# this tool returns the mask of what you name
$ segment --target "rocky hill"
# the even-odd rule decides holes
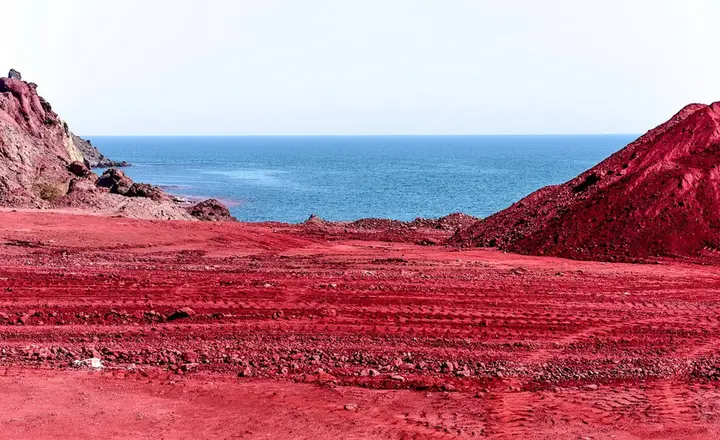
[[[577,259],[628,260],[651,258],[657,256],[692,256],[720,249],[720,121],[720,102],[711,105],[693,104],[687,106],[665,123],[655,128],[599,164],[562,185],[545,187],[521,200],[510,207],[457,233],[450,242],[462,246],[496,246],[502,249],[526,254],[563,256]]]
[[[94,146],[90,140],[82,138],[72,133],[71,134],[72,139],[75,146],[80,152],[83,155],[86,166],[93,168],[101,168],[124,167],[131,166],[127,161],[115,161],[110,159],[105,156]]]
[[[119,171],[113,170],[110,175],[100,178],[87,167],[108,160],[93,147],[78,149],[79,138],[73,135],[67,123],[58,117],[49,103],[37,94],[37,84],[24,82],[19,72],[12,69],[7,77],[0,77],[0,207],[56,208],[71,207],[132,217],[193,220],[197,219],[228,219],[229,214],[223,206],[215,201],[198,206],[179,203],[159,188],[144,184],[136,184]],[[108,179],[122,180],[126,188],[107,186]]]

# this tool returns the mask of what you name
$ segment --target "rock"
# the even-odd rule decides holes
[[[91,170],[83,163],[79,161],[74,161],[68,165],[68,170],[76,176],[79,177],[87,177],[92,174]]]
[[[196,218],[203,221],[236,221],[236,219],[232,216],[227,208],[222,203],[215,199],[209,199],[188,208],[189,213]]]
[[[143,183],[133,183],[127,191],[123,195],[130,197],[142,197],[149,198],[155,201],[161,201],[170,200],[170,198],[162,189],[157,186]]]
[[[448,392],[453,392],[457,390],[457,389],[454,385],[449,383],[446,383],[441,386],[441,388],[442,390]]]
[[[358,407],[358,405],[353,403],[349,403],[345,405],[344,408],[347,411],[357,411]]]
[[[134,182],[122,171],[116,168],[112,168],[105,171],[96,182],[97,187],[108,188],[112,194],[113,193],[124,195],[132,186]]]
[[[100,370],[105,368],[102,362],[99,358],[88,358],[90,359],[78,360],[74,360],[73,365],[77,368],[85,368],[89,369]]]
[[[365,369],[360,372],[360,375],[364,377],[376,377],[380,375],[380,373],[378,370],[374,369]]]
[[[18,80],[22,80],[22,76],[20,72],[14,69],[10,69],[8,74],[8,78]]]
[[[194,316],[195,314],[194,310],[188,307],[187,308],[183,308],[176,311],[170,315],[169,315],[167,319],[168,321],[172,321],[180,319],[185,319]]]
[[[250,367],[246,367],[245,369],[238,373],[238,377],[243,377],[247,378],[248,377],[252,377],[252,370]]]
[[[471,371],[467,369],[467,367],[464,368],[455,372],[456,376],[461,377],[470,377],[472,373],[471,372]]]
[[[453,363],[449,361],[444,361],[441,366],[441,370],[444,372],[453,373],[454,369],[454,367]]]
[[[93,168],[101,168],[124,167],[130,166],[126,161],[114,161],[104,156],[96,147],[92,145],[91,141],[82,138],[71,132],[72,141],[74,145],[81,153],[88,167]]]
[[[311,225],[322,226],[328,223],[320,217],[315,214],[311,214],[309,218],[304,222],[301,224],[307,225]]]
[[[406,381],[405,377],[398,375],[393,375],[389,377],[391,380],[400,382],[404,382]]]

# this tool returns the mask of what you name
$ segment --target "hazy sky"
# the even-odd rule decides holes
[[[76,132],[87,135],[108,134],[360,134],[639,133],[665,120],[686,103],[720,101],[720,0],[170,0],[0,0],[0,69],[17,68],[26,80],[40,84],[39,90]]]

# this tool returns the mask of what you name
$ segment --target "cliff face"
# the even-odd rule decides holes
[[[125,185],[122,192],[97,183],[103,181],[86,166],[118,165],[108,160],[88,143],[82,152],[77,146],[82,140],[72,134],[68,126],[52,109],[49,103],[37,94],[37,85],[23,81],[18,71],[11,71],[9,78],[0,78],[0,206],[47,208],[71,207],[121,215],[131,217],[193,220],[193,206],[187,206],[176,203],[159,188],[149,185],[135,183],[121,173],[114,171],[113,176],[121,176]]]
[[[720,102],[710,105],[692,104],[684,108],[667,122],[655,128],[596,166],[564,184],[542,188],[508,208],[459,232],[451,241],[461,246],[496,246],[502,249],[527,254],[560,256],[580,259],[629,260],[663,255],[692,256],[720,249],[720,121]]]
[[[67,168],[70,163],[84,159],[73,143],[68,126],[52,110],[50,105],[36,93],[36,85],[16,79],[0,77],[0,203],[5,204],[36,205],[66,190],[71,176]]]

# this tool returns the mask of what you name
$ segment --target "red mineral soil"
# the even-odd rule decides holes
[[[452,228],[389,225],[412,237],[407,241],[376,241],[371,220],[357,225],[294,225],[142,220],[50,212],[0,210],[0,438],[7,439],[219,439],[228,438],[316,439],[511,438],[540,439],[706,439],[720,436],[720,319],[720,267],[660,258],[657,264],[603,263],[518,255],[489,249],[462,250],[415,241],[441,241],[453,234]],[[106,367],[98,371],[74,364],[95,357]]]
[[[452,239],[459,246],[496,246],[506,250],[527,254],[560,256],[581,259],[616,261],[649,261],[657,256],[700,257],[715,254],[720,247],[720,131],[720,101],[711,105],[689,104],[668,121],[652,130],[596,166],[564,184],[542,188],[508,208],[463,230]]]

